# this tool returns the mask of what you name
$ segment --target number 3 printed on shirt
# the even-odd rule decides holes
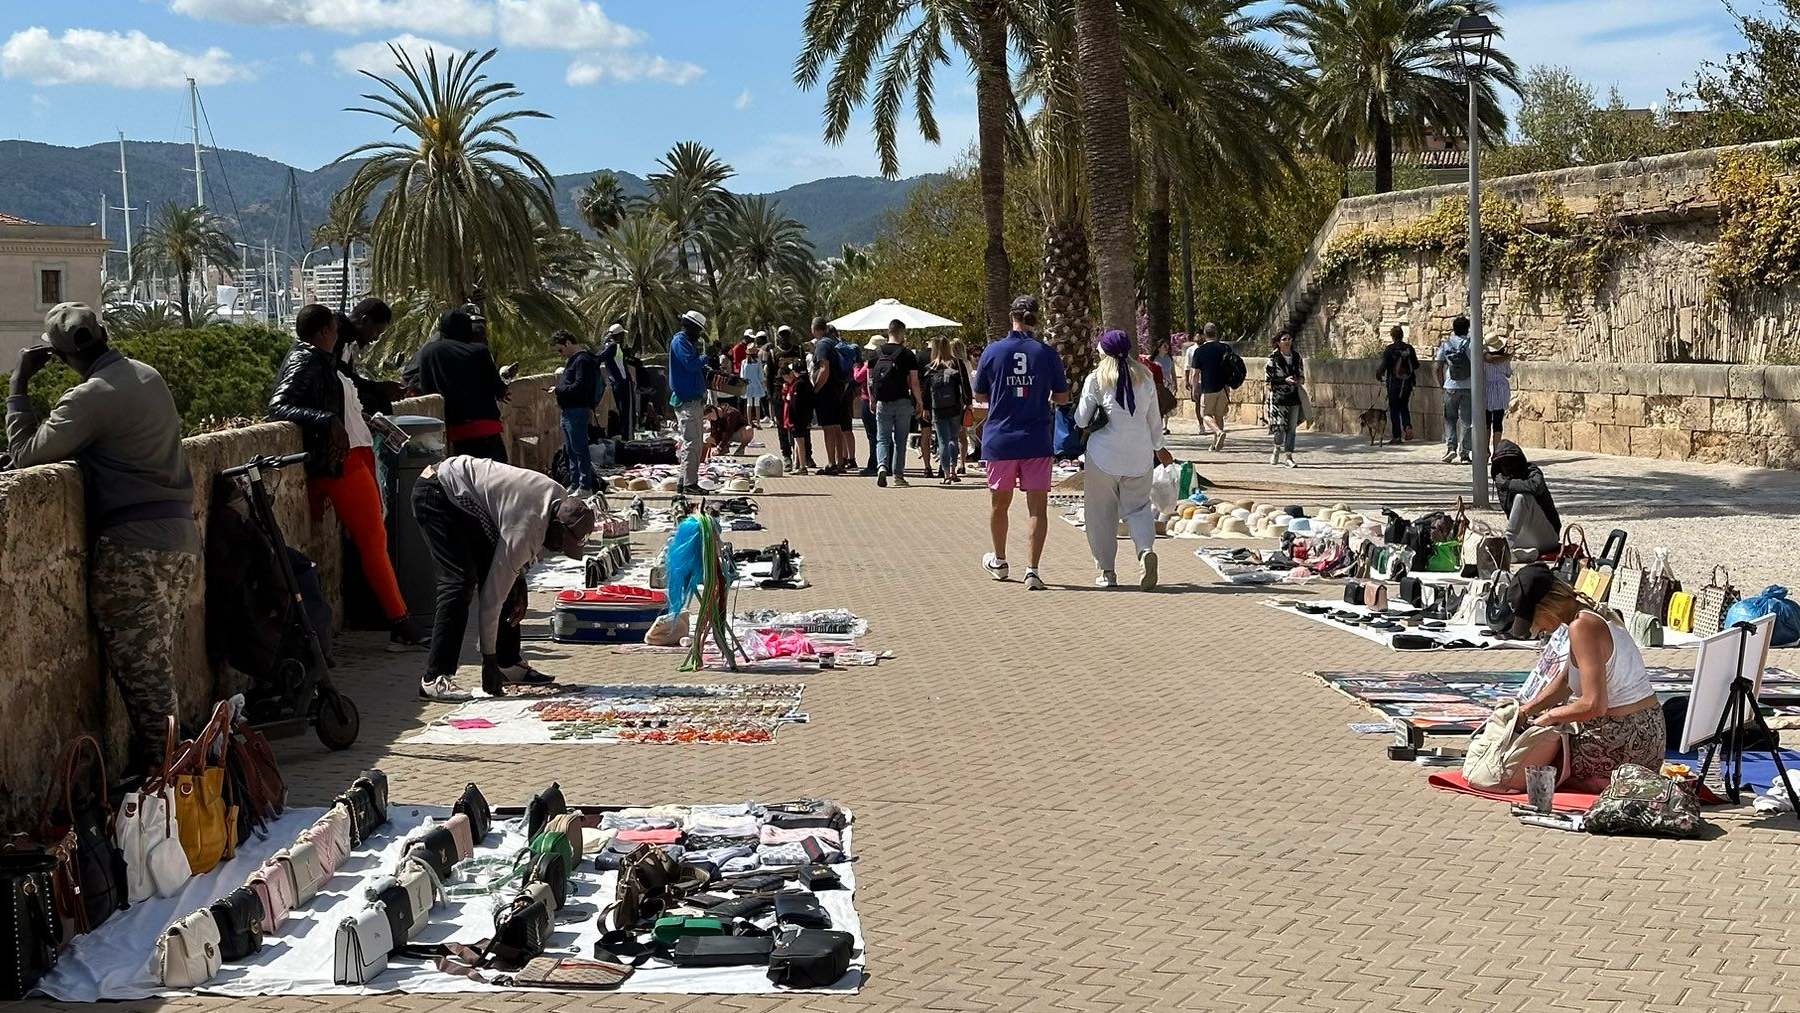
[[[1013,369],[1012,371],[1014,375],[1022,376],[1026,374],[1028,369],[1028,357],[1026,353],[1022,352],[1015,352],[1013,355]]]

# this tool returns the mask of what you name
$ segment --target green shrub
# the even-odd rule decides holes
[[[123,355],[142,361],[158,370],[168,384],[187,434],[219,427],[230,420],[263,418],[278,366],[293,343],[291,337],[265,326],[220,325],[202,328],[161,330],[115,341],[112,346]],[[41,411],[47,411],[77,380],[75,372],[55,361],[33,378],[29,392]]]

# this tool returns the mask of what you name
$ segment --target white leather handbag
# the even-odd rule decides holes
[[[332,878],[333,873],[324,866],[316,846],[310,840],[297,840],[292,848],[277,853],[274,860],[288,867],[294,889],[293,907],[301,907],[310,902],[321,888]]]
[[[210,909],[201,909],[172,924],[156,942],[155,963],[159,981],[167,988],[192,988],[206,983],[221,967],[220,935]]]
[[[154,794],[133,792],[126,795],[119,810],[114,831],[115,843],[125,859],[127,894],[131,903],[140,903],[154,896],[171,897],[183,887],[191,875],[190,864],[182,847],[173,804],[165,790]]]
[[[365,985],[386,969],[389,954],[395,946],[385,906],[376,902],[355,916],[345,918],[338,927],[334,950],[334,983],[342,985]]]

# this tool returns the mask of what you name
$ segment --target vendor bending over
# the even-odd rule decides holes
[[[1570,751],[1571,768],[1561,782],[1566,791],[1598,791],[1608,783],[1614,768],[1632,763],[1653,771],[1660,769],[1665,755],[1666,728],[1663,712],[1651,686],[1641,654],[1626,630],[1542,565],[1528,565],[1518,571],[1506,596],[1515,616],[1510,635],[1516,639],[1549,633],[1550,641],[1521,693],[1529,698],[1520,711],[1520,720],[1542,727],[1560,726],[1573,734]]]
[[[1515,562],[1532,562],[1558,552],[1560,548],[1561,519],[1540,468],[1530,463],[1521,449],[1512,441],[1500,441],[1494,450],[1491,459],[1491,476],[1507,519],[1506,537]]]
[[[734,443],[738,445],[734,456],[744,456],[754,433],[742,410],[732,405],[709,405],[703,413],[707,422],[709,437],[706,456],[710,459],[715,456],[730,456],[729,446]]]
[[[483,692],[492,696],[503,695],[505,681],[534,684],[552,681],[521,662],[519,627],[527,607],[522,572],[550,549],[579,560],[596,519],[585,499],[567,494],[562,486],[548,476],[477,457],[455,455],[425,470],[413,490],[413,509],[437,567],[438,582],[430,652],[420,689],[421,698],[444,701],[467,701],[472,695],[454,682],[467,623],[470,595],[478,590]]]

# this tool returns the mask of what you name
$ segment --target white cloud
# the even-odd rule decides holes
[[[745,111],[752,105],[752,96],[750,91],[746,89],[740,93],[734,101],[734,108],[739,111]]]
[[[459,36],[488,35],[493,29],[493,7],[485,0],[170,0],[170,10],[197,18],[251,25],[298,25],[353,34],[394,29],[432,31]]]
[[[342,72],[353,75],[364,70],[383,76],[395,69],[397,61],[388,46],[396,47],[419,64],[423,64],[428,53],[435,51],[441,66],[446,57],[463,52],[465,48],[406,33],[386,41],[366,42],[340,49],[334,53],[334,61]]]
[[[497,11],[500,40],[504,44],[531,48],[586,52],[630,49],[646,41],[646,34],[611,20],[594,0],[498,0]]]
[[[1540,0],[1508,7],[1503,25],[1506,34],[1500,45],[1523,69],[1535,64],[1567,66],[1579,77],[1594,84],[1603,102],[1608,88],[1616,84],[1627,101],[1635,105],[1663,104],[1667,92],[1679,88],[1703,61],[1717,60],[1740,44],[1731,23],[1712,9],[1701,11],[1672,4],[1645,5],[1641,0]]]
[[[228,51],[214,47],[202,53],[184,52],[150,38],[140,31],[122,33],[72,28],[55,37],[42,27],[33,27],[14,33],[0,48],[0,77],[25,79],[37,85],[93,84],[135,89],[183,86],[188,76],[203,85],[218,85],[250,77],[250,72],[234,63]]]
[[[668,60],[663,57],[637,53],[619,53],[615,54],[599,54],[574,60],[569,66],[566,75],[566,83],[572,86],[595,85],[607,79],[623,82],[646,80],[681,86],[691,83],[705,73],[704,69],[692,63]]]

